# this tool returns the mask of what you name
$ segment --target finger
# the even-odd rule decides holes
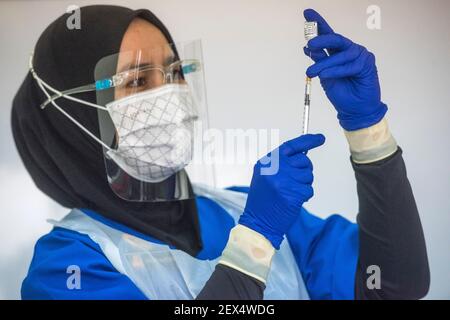
[[[313,169],[313,165],[311,161],[305,154],[301,153],[298,153],[290,157],[288,157],[288,161],[291,166],[295,168],[303,169],[308,168],[312,170]]]
[[[361,55],[355,60],[346,64],[332,67],[324,69],[319,74],[320,79],[342,78],[347,77],[352,77],[359,76],[363,72],[367,59],[371,59],[372,54],[367,52],[367,53]]]
[[[312,9],[307,9],[305,10],[304,11],[304,17],[308,22],[315,21],[318,23],[318,30],[319,34],[324,34],[322,35],[334,33],[333,29],[332,29],[326,21],[319,13]]]
[[[306,184],[302,186],[299,191],[300,193],[303,197],[305,201],[303,202],[306,202],[314,196],[314,191],[313,187],[310,184]]]
[[[307,169],[308,170],[302,169],[294,169],[296,170],[292,170],[291,177],[293,179],[297,182],[303,184],[312,184],[314,177],[312,171]]]
[[[351,46],[353,42],[341,35],[337,34],[327,34],[325,35],[320,35],[308,41],[307,47],[312,50],[319,49],[334,49],[333,53],[334,52],[339,51],[343,51],[347,49]]]
[[[306,73],[308,77],[312,78],[317,76],[324,69],[346,64],[353,61],[359,57],[365,49],[361,46],[353,44],[350,48],[344,51],[339,52],[329,57],[323,59],[314,64],[307,69]]]
[[[317,62],[322,60],[328,56],[324,50],[322,49],[316,50],[312,50],[306,47],[303,48],[303,49],[306,56],[310,57],[314,62]]]
[[[307,134],[285,142],[280,148],[282,153],[287,156],[291,156],[295,154],[308,151],[321,145],[325,143],[325,137],[321,134]]]

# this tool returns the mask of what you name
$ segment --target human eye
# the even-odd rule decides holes
[[[183,74],[182,69],[183,68],[179,65],[177,66],[175,66],[172,70],[172,74],[174,75],[174,79],[181,79]]]
[[[139,78],[134,78],[127,81],[126,86],[128,88],[138,88],[146,86],[147,82],[147,79],[144,77],[137,77]]]

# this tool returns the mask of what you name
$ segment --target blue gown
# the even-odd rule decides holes
[[[34,255],[27,275],[23,282],[21,293],[23,299],[148,299],[127,276],[118,272],[105,256],[98,244],[86,235],[56,226],[51,232],[39,239],[35,246]],[[354,289],[356,269],[358,257],[358,226],[339,215],[333,215],[326,219],[318,218],[303,209],[297,221],[286,236],[311,299],[354,299]],[[197,255],[197,259],[214,259],[220,255],[227,242],[230,229],[234,226],[234,221],[228,213],[212,200],[199,195],[196,199],[204,248]],[[83,209],[84,213],[90,217],[113,228],[151,242],[162,243],[158,240],[140,233],[89,210]],[[68,277],[67,268],[70,264],[79,266],[82,273],[81,290],[68,290],[66,282]],[[230,190],[247,192],[249,188],[241,187],[234,187]]]

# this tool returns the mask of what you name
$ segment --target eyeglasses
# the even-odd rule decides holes
[[[150,90],[169,83],[177,83],[184,82],[184,76],[190,73],[199,71],[201,66],[200,61],[193,59],[175,61],[167,66],[161,66],[148,64],[136,66],[120,72],[108,78],[98,80],[94,83],[62,91],[52,96],[40,105],[42,110],[53,101],[61,97],[87,92],[96,91],[100,91],[114,88],[119,91],[139,91]]]

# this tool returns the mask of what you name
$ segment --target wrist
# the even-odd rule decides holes
[[[387,111],[388,110],[387,105],[380,101],[378,105],[375,107],[373,112],[369,114],[360,115],[341,113],[338,112],[338,116],[339,122],[342,128],[347,131],[354,131],[370,127],[378,123],[384,118]]]
[[[263,235],[243,225],[239,224],[231,229],[229,239],[220,259],[219,263],[237,270],[265,283],[269,273],[272,259],[275,252],[275,250],[270,241],[266,239]]]
[[[397,151],[398,146],[389,129],[387,121],[384,117],[379,122],[369,127],[357,130],[351,131],[344,130],[345,135],[349,144],[352,159],[355,163],[364,164],[375,162],[388,157]]]
[[[256,232],[261,235],[270,242],[273,247],[277,250],[279,249],[281,244],[284,239],[284,234],[287,232],[281,230],[288,230],[291,224],[286,225],[282,216],[283,214],[287,214],[289,212],[287,208],[283,207],[280,207],[280,205],[274,201],[270,207],[262,208],[250,209],[246,207],[243,213],[240,217],[238,223],[239,224],[248,228]],[[264,215],[267,211],[276,213],[280,213],[278,221],[271,221],[264,217]],[[259,215],[255,213],[258,211]]]

